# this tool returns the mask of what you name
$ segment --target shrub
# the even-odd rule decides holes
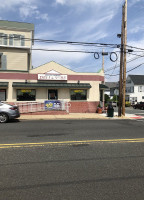
[[[126,101],[125,105],[126,107],[130,107],[131,105],[131,103],[127,101]]]

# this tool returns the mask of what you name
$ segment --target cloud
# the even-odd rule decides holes
[[[128,2],[128,6],[130,7],[134,5],[135,4],[136,4],[142,0],[130,0],[132,1]]]
[[[106,0],[56,0],[56,2],[55,0],[56,4],[66,5],[70,5],[85,4],[97,4],[98,5],[99,4],[110,3]],[[115,2],[120,2],[123,0],[119,1],[121,0],[113,0],[113,4]]]
[[[21,18],[24,19],[28,18],[29,17],[33,17],[37,19],[41,19],[47,21],[49,20],[48,15],[47,13],[41,13],[38,7],[39,2],[37,1],[39,0],[8,0],[1,2],[0,3],[0,10],[2,14],[3,10],[7,11],[11,10],[9,11],[13,12],[18,10],[19,13]]]
[[[59,37],[59,35],[63,33],[64,30],[63,29],[57,30],[58,29],[54,30],[48,29],[49,30],[45,30],[41,31],[41,30],[37,33],[35,34],[35,38],[49,39],[53,39]]]
[[[134,34],[139,32],[144,31],[144,26],[142,25],[137,25],[135,26],[129,30],[129,34],[130,33]]]
[[[102,29],[104,28],[102,24],[105,23],[109,22],[112,18],[113,17],[113,13],[108,13],[108,15],[103,17],[102,17],[98,20],[91,19],[83,22],[84,23],[78,24],[75,28],[73,34],[73,38],[81,38],[82,41],[86,41],[90,40],[92,41],[93,39],[98,40],[107,36],[107,33]],[[99,29],[99,26],[101,26],[101,29]]]
[[[36,19],[40,19],[48,21],[49,20],[48,16],[49,15],[45,13],[43,14],[42,15],[38,9],[38,7],[33,5],[27,4],[19,8],[19,10],[21,18],[25,18],[23,19],[30,17],[35,16]]]
[[[53,61],[54,61],[61,64],[71,66],[72,62],[74,64],[79,64],[77,63],[81,62],[87,58],[88,58],[89,55],[84,53],[77,53],[79,52],[74,53],[68,52],[64,52],[46,51],[41,51],[33,50],[32,53],[32,57],[33,61],[32,62],[34,67],[36,67],[48,62]],[[34,45],[33,49],[47,49],[52,50],[56,49],[63,50],[79,50],[79,48],[74,46],[63,45],[41,44],[38,44]]]

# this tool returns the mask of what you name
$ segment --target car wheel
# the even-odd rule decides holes
[[[8,120],[8,115],[5,113],[0,113],[0,123],[6,123]]]

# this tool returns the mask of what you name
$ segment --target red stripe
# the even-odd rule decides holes
[[[38,74],[34,74],[22,73],[0,73],[0,79],[8,79],[23,80],[38,80]],[[104,76],[94,75],[68,75],[68,81],[78,81],[76,80],[83,81],[104,81]]]

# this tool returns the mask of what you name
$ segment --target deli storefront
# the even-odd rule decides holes
[[[96,112],[97,105],[100,103],[100,99],[104,93],[100,86],[104,80],[104,76],[103,71],[96,73],[78,73],[71,70],[65,67],[54,62],[51,62],[37,68],[31,70],[27,73],[20,72],[12,73],[0,73],[0,100],[5,101],[10,103],[13,102],[43,102],[47,100],[56,101],[56,100],[69,102],[71,105],[70,112],[75,112],[79,113],[83,112]]]

